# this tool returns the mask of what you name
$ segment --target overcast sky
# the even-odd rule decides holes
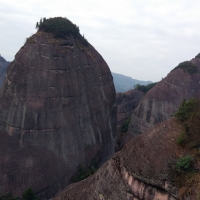
[[[112,72],[123,74],[139,80],[144,80],[159,81],[163,78],[175,67],[182,61],[190,60],[200,52],[200,0],[121,0],[68,0],[0,0],[0,53],[7,61],[12,61],[15,55],[24,43],[25,39],[36,32],[35,26],[42,16],[47,18],[59,16],[66,17],[74,23],[79,26],[81,34],[90,42],[103,57],[109,66]]]

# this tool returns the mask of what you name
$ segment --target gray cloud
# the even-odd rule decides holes
[[[66,17],[79,26],[81,32],[95,48],[99,51],[106,61],[113,72],[119,73],[130,76],[137,79],[146,80],[158,81],[168,73],[182,61],[189,60],[199,53],[200,49],[200,39],[199,37],[200,29],[198,25],[200,16],[199,8],[200,2],[195,0],[191,3],[186,0],[147,0],[142,0],[138,1],[134,0],[128,0],[124,1],[120,0],[115,1],[97,0],[87,0],[83,1],[79,0],[62,0],[58,1],[48,0],[31,0],[27,1],[21,0],[16,1],[12,0],[0,0],[0,24],[1,28],[0,37],[0,52],[6,59],[11,61],[25,41],[25,39],[35,32],[35,24],[42,17],[50,17],[61,16]]]

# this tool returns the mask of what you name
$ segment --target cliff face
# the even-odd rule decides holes
[[[92,176],[78,183],[69,186],[58,194],[55,198],[55,200],[76,200],[83,199],[92,200],[96,199],[107,200],[105,199],[114,200],[171,200],[180,199],[178,195],[178,188],[174,183],[171,166],[176,162],[178,156],[183,155],[189,152],[180,148],[176,143],[176,139],[183,131],[183,127],[173,118],[170,119],[155,126],[146,133],[138,136],[131,140],[122,150],[118,152],[107,162]],[[184,199],[197,199],[197,188],[198,182],[193,182],[188,195]],[[199,168],[200,164],[198,164]]]
[[[71,178],[77,170],[78,164],[87,164],[95,157],[99,162],[103,162],[109,158],[114,152],[116,125],[116,116],[115,93],[112,76],[110,71],[106,63],[101,56],[91,45],[85,46],[76,38],[70,36],[65,39],[54,39],[51,34],[45,33],[40,31],[28,38],[25,44],[16,55],[14,60],[9,66],[4,84],[0,93],[0,158],[1,162],[0,171],[0,191],[4,191],[11,192],[16,195],[20,195],[26,188],[31,188],[38,193],[44,198],[53,196],[57,192],[68,184]]]
[[[123,145],[127,142],[128,138],[126,137],[127,135],[126,133],[121,131],[121,126],[127,121],[125,120],[129,120],[134,110],[137,106],[141,100],[144,96],[144,93],[140,91],[134,89],[123,93],[118,93],[116,94],[117,112],[117,127],[116,150],[117,150],[121,149]]]
[[[0,88],[2,86],[5,76],[7,68],[10,63],[11,62],[6,61],[0,54]]]
[[[187,63],[192,63],[196,65],[198,72],[191,74],[184,70],[180,68],[175,69],[168,74],[167,77],[162,80],[153,87],[145,96],[134,111],[131,120],[129,127],[128,134],[132,137],[144,132],[154,125],[168,118],[177,111],[184,98],[185,100],[189,99],[193,97],[200,98],[200,58],[195,58]]]

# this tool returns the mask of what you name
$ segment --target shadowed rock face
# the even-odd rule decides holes
[[[0,171],[0,191],[6,191],[11,192],[16,195],[20,195],[24,190],[30,187],[43,198],[50,197],[67,185],[77,169],[78,164],[87,164],[93,157],[102,162],[106,161],[114,152],[114,141],[116,129],[116,116],[115,91],[112,78],[111,73],[106,63],[96,50],[90,45],[86,47],[82,45],[80,41],[72,36],[66,39],[55,39],[49,34],[42,32],[38,32],[30,37],[16,55],[14,60],[9,66],[4,84],[0,94],[0,158],[1,162]]]
[[[2,58],[0,54],[0,88],[2,86],[5,76],[7,68],[10,63],[11,62],[6,61],[3,57]]]
[[[118,152],[107,162],[92,176],[78,183],[69,186],[58,194],[54,199],[57,200],[78,200],[82,199],[93,200],[107,200],[105,199],[114,200],[173,200],[178,199],[178,190],[174,184],[170,165],[175,162],[178,156],[185,154],[187,150],[178,147],[176,140],[179,135],[183,131],[183,127],[177,123],[175,119],[173,118],[158,124],[152,128],[146,133],[138,136],[131,140],[122,150]],[[199,182],[196,182],[191,189],[191,192],[187,199],[196,199],[196,188]]]
[[[179,68],[172,71],[167,75],[167,77],[162,80],[153,87],[145,96],[134,111],[131,120],[129,127],[128,134],[132,137],[144,132],[154,125],[168,118],[177,111],[184,98],[185,100],[189,99],[193,97],[200,98],[200,58],[193,58],[190,62],[196,65],[199,72],[192,75],[186,72]]]
[[[123,145],[127,142],[128,138],[126,137],[127,135],[126,133],[122,133],[120,129],[123,123],[131,117],[134,110],[137,106],[142,98],[144,97],[144,93],[138,90],[134,90],[136,89],[126,92],[122,93],[118,93],[116,94],[117,110],[117,132],[116,145],[117,143],[116,150],[117,150],[121,149]]]
[[[118,93],[116,94],[117,110],[117,127],[121,127],[120,126],[124,121],[130,117],[131,117],[132,113],[139,103],[142,98],[143,98],[144,94],[143,92],[134,89],[127,92],[122,93]]]

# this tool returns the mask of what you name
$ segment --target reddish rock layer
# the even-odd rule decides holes
[[[114,140],[116,129],[116,115],[115,92],[111,73],[106,63],[99,53],[90,45],[87,47],[83,46],[79,40],[72,37],[64,40],[60,39],[54,39],[50,34],[39,32],[28,38],[24,45],[15,56],[15,60],[9,65],[6,78],[0,94],[0,158],[1,162],[0,171],[0,191],[11,192],[16,195],[20,195],[26,188],[31,188],[43,198],[50,197],[67,185],[77,169],[78,164],[87,164],[92,158],[96,158],[103,162],[109,158],[114,152]]]
[[[198,73],[192,75],[186,72],[179,68],[172,71],[167,75],[167,77],[162,80],[153,87],[145,96],[134,111],[131,120],[129,127],[128,134],[133,137],[148,130],[149,128],[158,123],[167,119],[178,110],[179,107],[183,100],[184,99],[189,99],[193,97],[200,98],[200,59],[195,58],[190,61],[194,64],[198,66]]]
[[[138,136],[131,140],[122,150],[118,152],[107,162],[92,176],[78,183],[69,186],[58,194],[54,199],[57,200],[78,200],[82,199],[93,200],[161,200],[173,200],[178,199],[178,190],[174,184],[170,166],[176,162],[177,157],[186,153],[186,150],[180,149],[176,143],[177,136],[183,131],[182,126],[177,123],[174,118],[172,118],[164,122],[160,123],[151,129],[146,133]],[[191,190],[191,193],[188,199],[196,199],[196,188],[199,182],[196,182]]]

